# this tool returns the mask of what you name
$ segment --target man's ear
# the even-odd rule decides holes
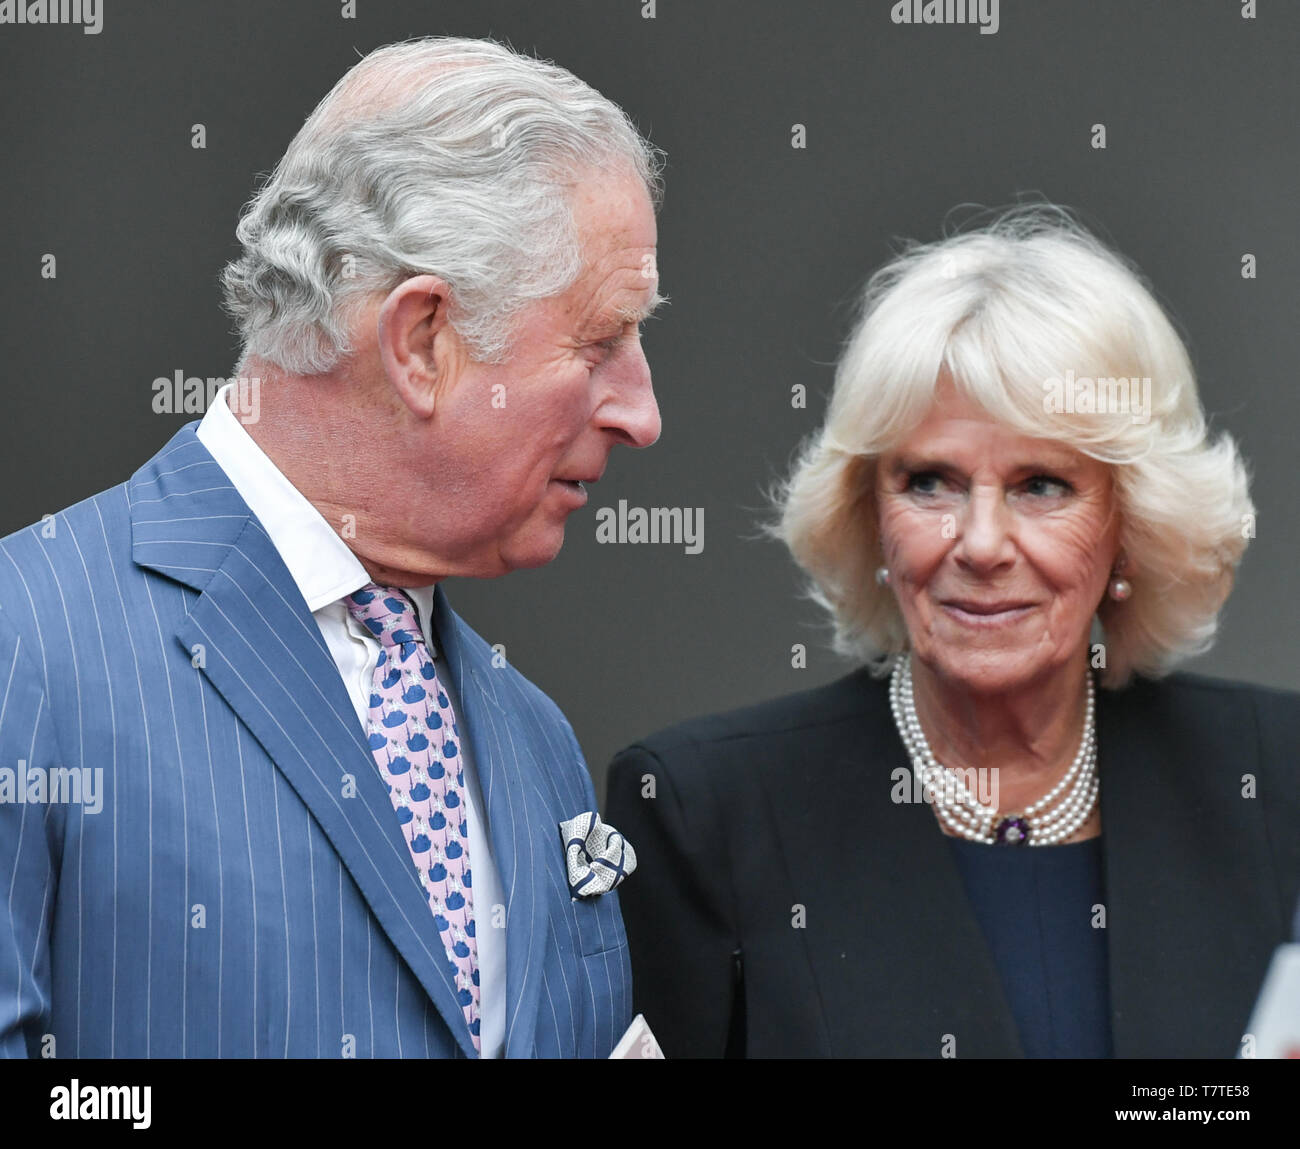
[[[468,360],[467,350],[447,318],[452,290],[445,281],[434,275],[417,275],[403,281],[382,301],[377,317],[377,341],[379,354],[386,374],[396,393],[417,418],[431,417],[437,400],[448,393]]]

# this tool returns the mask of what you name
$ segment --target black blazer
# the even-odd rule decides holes
[[[1018,1057],[1024,1055],[999,977],[948,846],[928,805],[891,802],[892,771],[910,766],[889,712],[888,682],[859,671],[824,687],[663,731],[621,752],[611,764],[606,814],[636,849],[638,867],[619,890],[632,955],[634,999],[669,1057],[772,1056],[936,1057],[951,1034],[957,1057]],[[1287,940],[1300,886],[1300,695],[1178,673],[1158,682],[1140,678],[1119,692],[1098,690],[1097,719],[1113,1048],[1117,1057],[1234,1057],[1275,945]],[[801,905],[804,927],[792,925]]]

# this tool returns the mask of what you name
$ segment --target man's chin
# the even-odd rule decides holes
[[[540,536],[536,535],[525,538],[511,538],[490,548],[485,547],[448,569],[446,577],[481,579],[494,579],[515,571],[544,566],[555,559],[562,549],[564,534],[562,527]]]
[[[546,565],[558,557],[564,543],[564,531],[563,527],[544,538],[527,540],[502,549],[500,553],[502,568],[495,573],[499,575],[515,570],[531,569]]]

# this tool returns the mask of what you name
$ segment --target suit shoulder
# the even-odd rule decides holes
[[[68,527],[84,529],[104,522],[106,526],[129,522],[128,482],[120,482],[80,500],[0,538],[0,548],[7,552],[57,539],[61,528]]]
[[[1180,671],[1158,678],[1137,677],[1123,692],[1131,692],[1135,700],[1162,698],[1178,707],[1193,709],[1204,716],[1213,718],[1251,707],[1263,719],[1300,726],[1300,692],[1283,688]]]
[[[128,483],[119,483],[0,538],[0,608],[28,611],[42,594],[57,591],[61,583],[84,581],[86,565],[105,553],[129,562],[131,540]]]
[[[1112,705],[1124,716],[1130,730],[1146,729],[1148,737],[1178,744],[1181,753],[1202,759],[1213,769],[1261,769],[1274,780],[1270,792],[1284,797],[1300,811],[1300,784],[1293,767],[1295,746],[1300,743],[1300,693],[1291,690],[1177,671],[1161,678],[1139,678],[1119,692]]]
[[[825,685],[727,711],[693,718],[666,728],[637,741],[634,745],[662,758],[672,756],[691,747],[704,747],[749,739],[795,739],[811,730],[888,715],[888,686],[886,681],[874,679],[866,668],[861,668]]]

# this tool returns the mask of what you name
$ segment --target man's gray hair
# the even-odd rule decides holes
[[[350,338],[360,307],[414,273],[436,274],[452,286],[449,317],[477,360],[499,363],[508,353],[513,321],[528,303],[563,292],[578,278],[583,264],[568,191],[593,170],[625,170],[640,176],[656,208],[661,200],[662,153],[642,137],[623,110],[566,70],[485,39],[427,38],[380,47],[350,69],[310,115],[265,184],[245,208],[236,231],[244,252],[222,272],[226,308],[236,320],[244,344],[237,375],[252,354],[295,374],[312,375],[332,370],[352,349]]]

